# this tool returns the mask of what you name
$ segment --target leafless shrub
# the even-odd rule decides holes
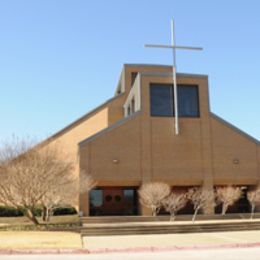
[[[25,214],[33,223],[38,224],[38,221],[35,216],[34,213],[36,207],[43,204],[43,205],[48,207],[61,201],[69,201],[75,194],[75,189],[73,186],[76,180],[73,172],[74,166],[72,163],[60,158],[58,149],[38,149],[30,148],[29,141],[24,140],[20,142],[18,141],[2,147],[0,154],[0,203],[6,205],[25,210]]]
[[[95,186],[96,188],[97,182],[93,179],[92,175],[85,173],[87,172],[82,171],[80,175],[80,178],[79,191],[82,195],[82,193],[88,192],[94,188]]]
[[[240,187],[230,186],[227,186],[223,187],[217,187],[216,190],[216,200],[217,204],[222,204],[222,215],[225,215],[228,209],[228,207],[232,205],[241,197],[242,193],[241,189]]]
[[[248,190],[247,197],[251,205],[251,219],[253,219],[253,217],[256,205],[259,205],[260,203],[260,186],[258,186],[254,189],[249,191]]]
[[[153,217],[154,216],[156,216],[162,206],[162,202],[170,193],[171,192],[170,187],[168,184],[161,182],[150,182],[142,185],[138,192],[140,197],[140,203],[149,208],[151,208]]]
[[[170,195],[164,199],[163,198],[162,204],[165,210],[170,213],[170,221],[174,221],[175,219],[176,213],[181,209],[185,207],[188,201],[187,195],[188,194],[184,192],[180,192],[172,191]]]
[[[72,178],[71,181],[56,186],[56,189],[50,189],[43,197],[41,201],[43,211],[42,214],[43,221],[47,221],[48,222],[53,214],[54,210],[60,207],[65,207],[69,205],[73,205],[77,204],[78,200],[78,194],[88,192],[95,187],[97,183],[94,180],[90,174],[86,174],[85,172],[81,172],[79,181],[77,178]]]
[[[194,214],[192,220],[193,224],[199,210],[202,209],[207,210],[206,207],[208,207],[209,203],[211,203],[211,207],[213,202],[214,204],[214,194],[212,190],[208,188],[204,187],[195,187],[190,189],[189,188],[187,196],[191,201],[193,203],[194,209]]]

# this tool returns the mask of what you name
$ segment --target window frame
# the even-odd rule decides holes
[[[174,93],[173,84],[167,83],[150,83],[149,88],[149,93],[150,99],[149,97],[150,107],[150,116],[153,117],[168,118],[175,117],[174,104]],[[172,105],[171,103],[172,113],[173,111],[172,115],[152,115],[152,104],[151,100],[152,100],[151,92],[152,86],[157,86],[155,85],[163,87],[167,87],[167,86],[171,88],[171,92],[172,94],[171,99]],[[178,94],[178,89],[184,87],[195,87],[196,89],[196,96],[198,103],[198,112],[196,116],[185,115],[183,116],[178,115],[178,118],[187,118],[198,119],[201,117],[200,108],[199,86],[200,85],[194,84],[178,84],[177,87],[177,92]],[[179,104],[178,102],[178,112],[180,111]],[[179,101],[179,96],[178,99]]]

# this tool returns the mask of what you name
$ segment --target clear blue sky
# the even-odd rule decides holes
[[[116,87],[121,69],[124,63],[144,63],[171,64],[171,54],[166,50],[144,49],[144,43],[170,43],[170,18],[175,17],[177,44],[204,46],[204,51],[199,53],[177,52],[178,72],[209,74],[211,110],[259,140],[260,134],[260,1],[206,0],[189,1],[185,0],[121,0],[100,1],[76,0],[46,0],[42,1],[28,0],[0,0],[0,139],[4,140],[14,134],[18,136],[31,136],[35,138],[42,139],[54,133],[112,96]]]

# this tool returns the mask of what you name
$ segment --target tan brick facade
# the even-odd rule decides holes
[[[180,118],[180,135],[176,136],[174,132],[174,117],[150,117],[150,100],[149,87],[151,83],[172,83],[171,66],[135,65],[125,65],[121,75],[118,89],[121,89],[121,93],[57,134],[52,138],[46,141],[47,146],[59,141],[69,153],[77,166],[76,174],[79,175],[79,168],[92,175],[100,187],[139,187],[144,181],[160,180],[176,186],[209,185],[207,186],[232,184],[243,185],[256,185],[260,178],[260,146],[258,141],[250,137],[210,112],[208,93],[208,77],[203,75],[177,74],[177,84],[194,84],[198,86],[200,107],[200,118]],[[131,90],[133,73],[137,74],[135,82],[140,89],[140,109],[128,117],[124,116],[124,105]],[[87,193],[80,196],[80,208],[84,214],[89,215]],[[145,209],[139,207],[139,213],[143,213]]]

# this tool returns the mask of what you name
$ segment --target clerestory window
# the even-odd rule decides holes
[[[150,108],[151,116],[166,117],[170,117],[174,116],[174,99],[173,86],[170,84],[150,84]],[[177,85],[178,99],[178,109],[179,117],[199,117],[200,115],[199,108],[199,104],[198,85]]]

